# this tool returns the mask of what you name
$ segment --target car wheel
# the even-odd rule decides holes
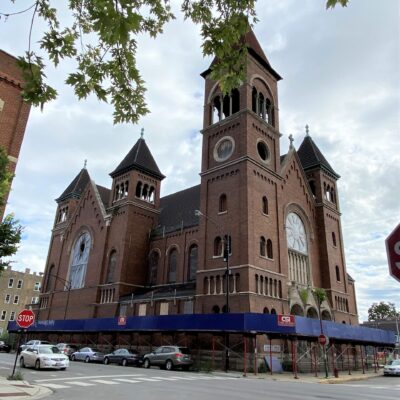
[[[125,366],[124,367],[128,365],[127,359],[123,359],[121,364],[123,365],[121,366]]]
[[[173,364],[171,360],[167,360],[165,364],[165,369],[170,371],[171,370],[173,369]]]
[[[71,355],[71,361],[75,361],[76,360],[75,355]]]
[[[19,363],[21,368],[26,368],[25,361],[24,363],[24,359],[25,358],[21,357]]]
[[[150,368],[151,364],[150,365],[150,360],[146,358],[147,359],[145,359],[143,364],[144,368]]]
[[[35,364],[35,368],[36,370],[40,370],[40,360],[36,360]]]
[[[85,359],[85,363],[89,363],[90,362],[90,358],[88,355]]]
[[[103,361],[104,364],[107,365],[109,364],[109,358],[107,357],[105,357]]]

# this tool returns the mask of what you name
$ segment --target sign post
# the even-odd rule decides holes
[[[395,279],[400,282],[400,223],[391,233],[387,238],[385,242],[386,242],[387,257],[388,258],[389,270],[390,275]]]
[[[33,311],[28,309],[23,309],[18,315],[16,321],[17,325],[26,333],[26,329],[30,327],[34,323],[35,319],[35,315]],[[19,349],[21,341],[22,332],[20,331],[15,360],[11,377],[13,377],[15,372],[16,365],[18,357]]]

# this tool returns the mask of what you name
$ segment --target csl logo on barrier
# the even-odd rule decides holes
[[[284,315],[278,314],[278,326],[293,327],[295,327],[295,316],[293,315]]]

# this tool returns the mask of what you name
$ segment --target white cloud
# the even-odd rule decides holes
[[[370,303],[391,300],[400,308],[399,284],[388,276],[384,239],[400,220],[400,161],[399,157],[400,139],[400,94],[399,27],[397,19],[400,5],[397,1],[352,0],[346,9],[339,7],[326,12],[323,2],[286,0],[277,2],[257,2],[259,20],[255,32],[271,64],[284,78],[279,84],[279,102],[282,152],[286,152],[289,144],[286,135],[293,133],[298,148],[304,135],[304,126],[309,123],[312,136],[334,169],[340,174],[339,191],[348,272],[355,278],[361,319],[365,319]],[[207,68],[211,60],[202,58],[199,28],[179,18],[165,29],[165,33],[155,40],[141,37],[138,48],[138,63],[148,88],[147,100],[152,112],[140,121],[139,126],[126,125],[112,126],[112,108],[92,98],[78,103],[71,90],[62,83],[73,64],[49,69],[48,76],[59,92],[59,99],[46,107],[44,111],[32,110],[7,210],[15,212],[26,229],[20,250],[14,259],[21,269],[28,267],[40,272],[44,268],[56,205],[54,201],[79,171],[87,158],[89,172],[96,183],[110,187],[109,173],[115,168],[139,137],[140,127],[145,127],[145,138],[161,170],[167,177],[162,184],[163,196],[199,183],[204,82],[199,74]],[[19,16],[0,24],[3,50],[19,56],[25,49],[29,25],[26,18]],[[179,10],[179,1],[174,1],[174,9]]]

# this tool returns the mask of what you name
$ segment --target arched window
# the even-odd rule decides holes
[[[178,253],[176,248],[175,248],[171,250],[169,256],[169,265],[168,282],[170,283],[174,283],[176,282],[177,264],[177,259]]]
[[[198,246],[196,245],[192,245],[189,250],[189,256],[188,277],[188,281],[192,281],[196,279],[196,275],[198,264]]]
[[[157,276],[159,261],[160,256],[159,255],[158,251],[153,251],[150,256],[149,261],[149,276],[148,281],[150,285],[156,285],[157,281]]]
[[[115,201],[118,200],[119,192],[120,189],[118,184],[117,186],[116,184],[115,188],[114,199]]]
[[[271,310],[271,314],[276,315],[276,311],[273,307]]]
[[[117,259],[117,253],[114,249],[110,254],[108,268],[106,281],[107,285],[109,283],[113,283],[114,281],[114,276],[116,267]]]
[[[215,123],[221,120],[222,118],[221,101],[219,96],[216,96],[213,101],[212,110],[212,119],[211,123]]]
[[[269,309],[266,307],[264,307],[263,312],[265,314],[269,314]]]
[[[263,257],[267,256],[266,255],[266,241],[264,237],[262,236],[260,239],[260,255]]]
[[[253,87],[252,92],[252,111],[256,113],[257,113],[257,106],[258,96],[257,91],[255,87]]]
[[[266,107],[266,114],[265,119],[268,124],[273,125],[274,125],[273,120],[273,110],[271,102],[267,97],[265,103],[266,104],[265,109]]]
[[[273,259],[273,251],[272,242],[269,238],[267,241],[267,256],[269,259]]]
[[[331,202],[336,203],[336,198],[334,188],[331,188],[330,194],[331,200]]]
[[[222,194],[219,199],[219,212],[223,212],[227,211],[227,198],[226,194]]]
[[[226,118],[230,116],[231,115],[230,102],[231,100],[229,95],[225,95],[223,98],[223,118]]]
[[[222,240],[219,236],[215,238],[214,243],[214,256],[216,256],[217,257],[222,255]]]
[[[312,193],[314,196],[315,198],[316,194],[316,187],[315,182],[314,180],[310,180],[309,183]]]
[[[282,283],[279,279],[278,284],[278,297],[280,298],[284,297],[282,295]]]
[[[260,118],[265,119],[265,104],[264,97],[262,93],[259,93],[258,104],[258,114]]]
[[[46,293],[51,291],[54,290],[54,285],[56,277],[55,272],[55,267],[53,263],[49,269],[48,275],[47,278],[46,290],[45,291]]]
[[[149,193],[149,188],[148,184],[146,184],[143,186],[142,195],[142,200],[146,200],[147,202]]]
[[[237,89],[233,89],[231,94],[232,100],[232,114],[239,112],[240,108],[240,97],[239,90]]]
[[[135,196],[139,198],[141,197],[142,189],[142,182],[139,181],[137,184],[136,189]]]
[[[212,308],[212,312],[217,314],[220,313],[220,307],[218,305],[214,305]]]
[[[337,247],[336,246],[337,244],[336,240],[336,236],[334,232],[332,232],[332,240],[333,246]]]
[[[339,267],[337,264],[335,268],[336,272],[336,280],[340,282],[340,272]]]
[[[148,201],[151,203],[154,203],[155,199],[155,188],[152,186],[151,185],[149,192],[149,197]]]
[[[262,200],[262,210],[263,214],[267,214],[269,213],[268,204],[268,200],[266,196],[264,196]]]
[[[89,232],[83,232],[78,238],[75,243],[72,250],[72,255],[69,274],[70,289],[78,289],[84,286],[85,279],[91,244],[91,238]]]

